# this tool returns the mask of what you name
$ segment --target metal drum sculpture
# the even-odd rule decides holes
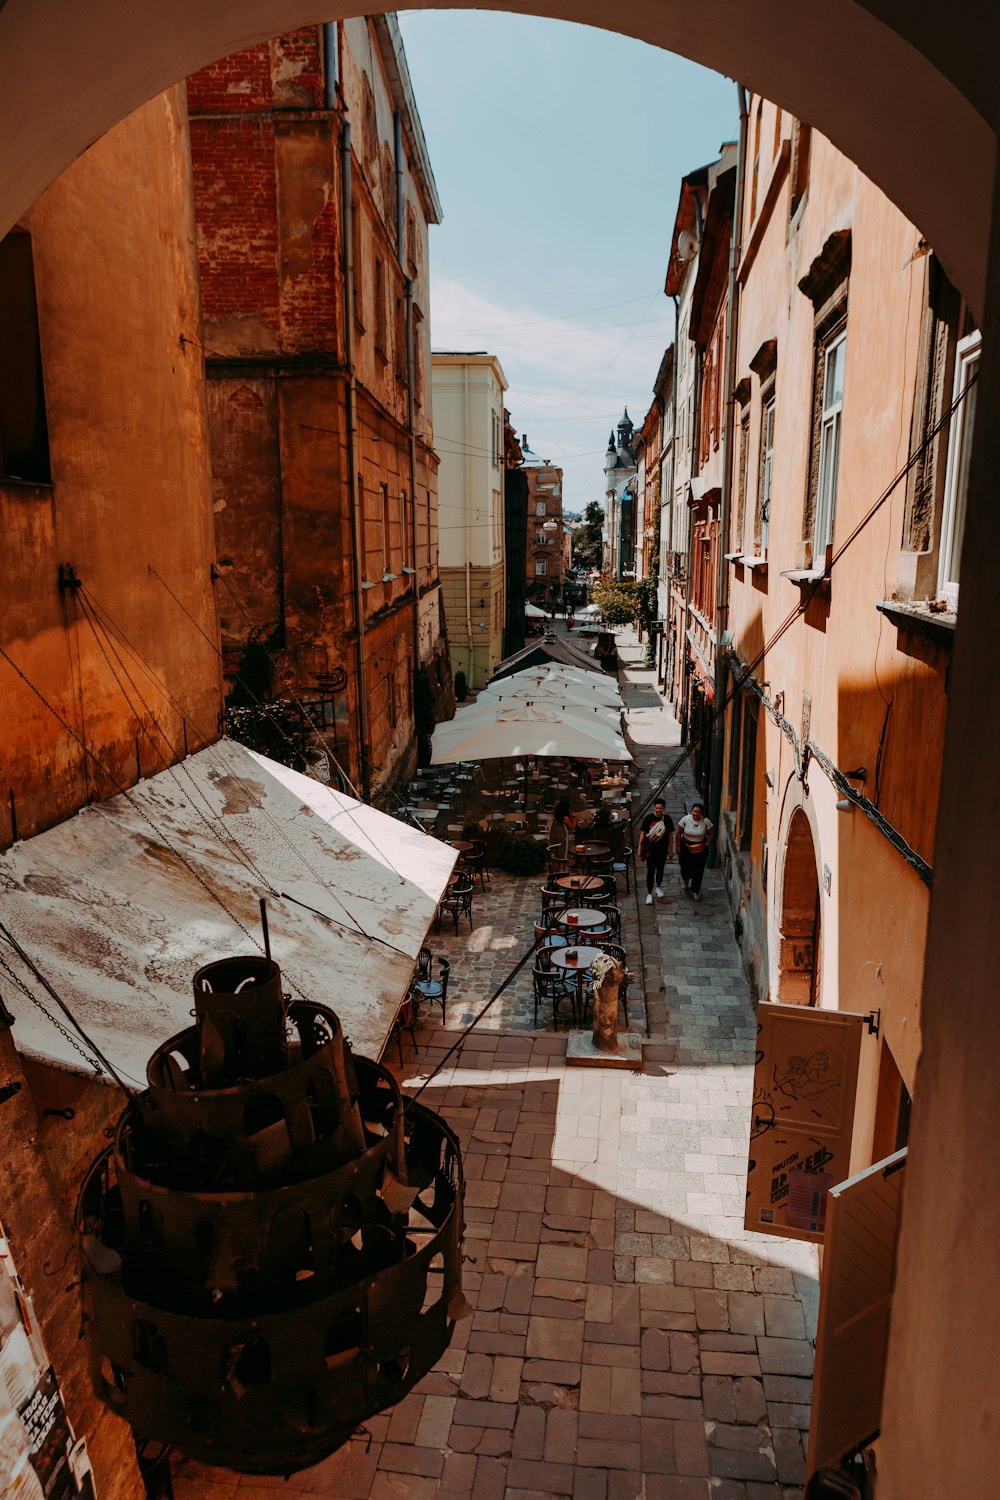
[[[286,1002],[278,968],[268,958],[234,958],[207,965],[194,978],[196,1024],[158,1048],[147,1067],[148,1088],[125,1108],[110,1148],[91,1165],[78,1206],[84,1314],[95,1391],[144,1438],[167,1442],[194,1459],[248,1473],[285,1474],[316,1463],[344,1443],[366,1418],[401,1399],[440,1358],[467,1306],[461,1292],[462,1180],[458,1141],[439,1117],[413,1100],[404,1105],[395,1078],[379,1064],[353,1057],[334,1013],[318,1004]]]

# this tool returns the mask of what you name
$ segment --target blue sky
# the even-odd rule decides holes
[[[431,229],[431,332],[434,348],[487,349],[498,355],[510,385],[506,400],[514,425],[536,452],[565,467],[565,508],[574,510],[603,495],[603,453],[624,406],[638,425],[648,407],[659,361],[673,334],[673,308],[662,287],[682,174],[715,158],[723,140],[737,138],[738,120],[735,84],[672,54],[621,36],[583,26],[489,12],[401,12],[399,17],[418,103],[444,210],[444,223]]]

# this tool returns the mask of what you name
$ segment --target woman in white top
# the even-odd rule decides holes
[[[692,806],[690,813],[680,819],[677,826],[678,834],[678,854],[684,886],[689,889],[693,899],[697,902],[701,900],[701,886],[711,841],[714,836],[714,825],[705,817],[703,805],[696,801]]]

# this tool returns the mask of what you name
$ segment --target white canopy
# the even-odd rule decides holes
[[[524,607],[524,612],[527,617],[534,618],[548,618],[547,612],[538,607],[531,602],[527,602]]]
[[[0,853],[0,905],[5,926],[119,1072],[130,1081],[142,1083],[147,1059],[157,1045],[190,1025],[195,969],[219,957],[262,951],[258,898],[267,897],[271,947],[289,992],[332,1007],[358,1052],[376,1057],[384,1046],[436,906],[457,856],[448,845],[228,740],[222,740],[106,802],[86,808],[65,823]],[[16,1018],[14,1038],[22,1051],[77,1070],[88,1066],[69,1038],[0,973],[0,989]],[[0,957],[51,1013],[55,1004],[0,934]]]
[[[614,706],[595,695],[584,696],[581,690],[572,684],[518,683],[516,676],[496,683],[494,688],[484,689],[477,695],[476,706],[533,704],[550,712],[554,709],[595,715],[616,728],[620,723],[621,705]]]
[[[609,724],[593,712],[571,710],[559,706],[514,702],[476,705],[458,713],[455,719],[436,728],[433,739],[432,763],[442,764],[520,756],[564,756],[583,759],[631,760],[630,755],[620,734]]]
[[[557,698],[560,694],[573,693],[573,700],[585,704],[597,702],[618,709],[623,706],[621,694],[616,682],[610,677],[564,667],[532,668],[493,681],[477,695],[477,703],[488,697],[491,701],[514,693],[521,695],[536,690]]]

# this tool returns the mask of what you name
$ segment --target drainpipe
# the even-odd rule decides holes
[[[334,21],[323,23],[324,60],[325,64],[324,93],[324,107],[328,110],[335,110],[337,106],[338,58],[338,23]]]
[[[411,531],[411,559],[413,570],[413,652],[414,674],[420,667],[419,632],[419,578],[417,556],[416,463],[416,438],[414,418],[414,360],[413,282],[408,276],[405,281],[406,297],[406,345],[408,454],[411,507],[410,527]]]
[[[466,618],[468,665],[468,686],[474,688],[474,648],[472,628],[471,586],[472,544],[470,498],[471,494],[470,477],[469,400],[468,364],[463,366],[463,418],[465,438],[464,473],[465,477],[464,494],[465,527],[466,531]]]
[[[671,398],[672,404],[671,485],[670,508],[670,538],[672,559],[677,549],[673,545],[676,539],[676,470],[678,453],[677,402],[677,392],[679,368],[679,299],[675,293],[671,298],[674,310],[674,362]],[[675,638],[674,648],[671,654],[670,666],[671,672],[671,695],[673,695],[674,680],[677,664],[677,643]],[[671,600],[673,591],[672,578],[669,593]],[[671,565],[672,570],[675,565],[673,559]]]
[[[342,237],[342,266],[344,286],[345,358],[347,381],[347,459],[349,471],[352,536],[352,552],[357,664],[359,761],[362,799],[368,801],[371,789],[371,772],[369,748],[368,695],[365,653],[365,629],[362,582],[362,559],[363,533],[361,521],[361,500],[357,471],[358,438],[357,429],[357,399],[354,348],[354,287],[351,128],[347,120],[341,117]]]
[[[740,256],[747,133],[747,99],[744,87],[737,83],[740,120],[734,211],[730,242],[727,295],[727,348],[722,463],[722,484],[717,555],[715,657],[714,668],[715,706],[709,791],[709,816],[717,830],[720,826],[723,768],[724,721],[720,716],[727,689],[727,673],[722,642],[728,627],[729,573],[722,549],[728,545],[728,536],[734,444],[734,404],[739,306],[737,275]],[[719,840],[717,836],[712,854],[713,862],[718,860]]]

